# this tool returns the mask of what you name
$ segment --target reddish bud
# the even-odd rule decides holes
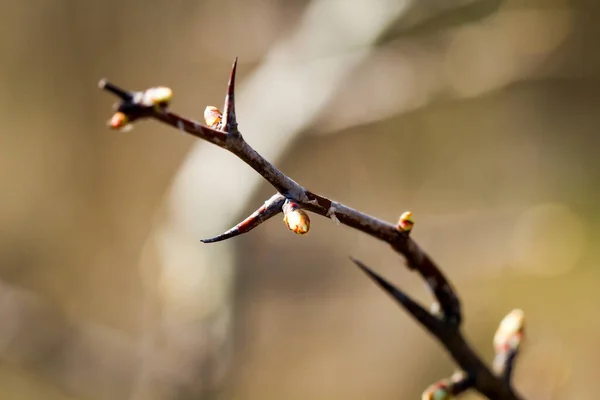
[[[126,114],[122,112],[116,112],[111,118],[108,124],[111,129],[125,129],[128,125],[130,121]]]
[[[398,221],[397,228],[399,231],[410,232],[412,229],[414,225],[414,221],[412,212],[408,211],[405,211],[401,216]]]

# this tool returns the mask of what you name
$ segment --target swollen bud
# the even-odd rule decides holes
[[[310,219],[308,215],[305,211],[301,209],[297,203],[290,201],[288,201],[283,205],[284,221],[289,229],[297,234],[302,235],[306,234],[310,228]]]
[[[412,229],[414,225],[414,221],[412,212],[408,211],[406,211],[400,217],[397,225],[397,229],[400,231],[406,232],[410,232]]]
[[[442,380],[430,386],[423,392],[422,396],[422,400],[449,400],[453,398],[450,386],[446,380]]]
[[[173,96],[173,90],[167,87],[154,87],[147,90],[143,92],[141,101],[140,102],[142,105],[147,106],[166,107],[171,100]]]
[[[221,122],[222,118],[222,114],[217,107],[211,106],[207,106],[204,112],[204,118],[207,125],[208,126],[212,128],[216,127]]]
[[[113,115],[108,123],[108,124],[111,129],[120,130],[125,130],[130,126],[129,123],[129,119],[125,113],[119,111],[114,114]]]
[[[495,335],[493,341],[496,354],[503,353],[509,351],[517,351],[521,343],[524,336],[525,317],[523,311],[519,309],[515,309],[508,314],[501,322]]]

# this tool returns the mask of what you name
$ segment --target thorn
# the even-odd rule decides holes
[[[229,239],[248,232],[274,216],[282,212],[282,207],[286,199],[281,194],[277,193],[268,200],[259,208],[247,218],[229,230],[217,236],[210,238],[201,240],[202,243],[213,243]]]
[[[351,257],[349,258],[371,279],[383,290],[389,295],[430,332],[437,337],[441,336],[445,327],[444,322],[435,317],[420,305],[413,300],[405,293],[376,273],[360,261]]]
[[[201,239],[200,241],[205,244],[218,242],[223,241],[228,239],[242,234],[244,232],[241,232],[237,224],[236,226],[225,232],[217,236],[211,238],[205,239]],[[241,225],[244,221],[240,223]]]
[[[235,109],[235,100],[234,96],[235,88],[235,82],[238,58],[236,57],[233,63],[228,84],[227,92],[224,105],[223,118],[223,128],[227,133],[231,133],[235,134],[239,133],[237,129],[237,123]]]

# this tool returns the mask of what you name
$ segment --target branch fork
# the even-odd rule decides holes
[[[435,298],[435,311],[431,312],[358,260],[352,258],[353,262],[378,286],[389,295],[429,333],[438,340],[453,358],[460,369],[460,373],[434,384],[423,393],[423,399],[446,399],[472,388],[491,399],[506,400],[521,400],[510,384],[512,366],[517,353],[522,331],[513,329],[511,334],[504,334],[504,345],[496,345],[497,360],[493,373],[462,335],[460,328],[462,317],[460,301],[453,287],[436,263],[409,237],[415,223],[411,212],[404,212],[396,224],[386,222],[319,195],[308,190],[290,178],[265,159],[244,140],[238,128],[235,109],[235,82],[238,58],[233,61],[222,114],[215,106],[206,107],[204,115],[206,125],[170,112],[169,108],[173,95],[171,89],[162,86],[136,92],[125,90],[105,80],[100,81],[99,87],[117,96],[120,100],[109,123],[109,128],[121,130],[129,128],[136,121],[142,119],[154,119],[179,130],[228,150],[251,167],[273,186],[277,192],[248,217],[227,231],[212,238],[203,239],[202,243],[213,243],[233,238],[248,232],[280,213],[284,214],[284,221],[290,230],[301,235],[308,233],[310,226],[309,212],[331,219],[335,222],[363,232],[389,244],[393,250],[404,256],[408,267],[420,274]],[[521,319],[513,316],[502,328],[518,326]]]

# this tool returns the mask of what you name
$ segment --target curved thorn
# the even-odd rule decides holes
[[[121,88],[109,82],[107,79],[104,78],[99,81],[98,86],[100,89],[105,90],[109,92],[114,94],[120,98],[125,102],[129,102],[133,100],[133,95],[132,93]]]
[[[280,194],[276,194],[268,200],[259,208],[247,218],[229,230],[217,236],[211,238],[200,240],[204,243],[213,243],[225,240],[248,232],[267,220],[282,212],[282,207],[286,199]]]
[[[225,131],[229,133],[238,133],[237,128],[237,123],[235,111],[235,100],[234,96],[235,88],[235,82],[238,58],[236,57],[233,63],[228,84],[227,92],[224,105],[222,126]]]
[[[399,304],[432,334],[438,337],[443,333],[445,323],[432,315],[424,308],[413,300],[405,293],[376,273],[360,261],[351,257],[349,258],[371,279],[383,290],[396,300]]]

